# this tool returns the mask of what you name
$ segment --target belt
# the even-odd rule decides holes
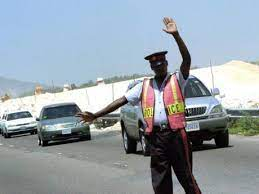
[[[162,124],[159,126],[155,126],[157,125],[153,126],[153,130],[154,132],[158,132],[170,130],[170,128],[169,124]]]

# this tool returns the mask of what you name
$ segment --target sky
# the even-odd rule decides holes
[[[151,72],[148,62],[144,60],[145,56],[157,51],[168,50],[169,71],[177,69],[181,63],[181,56],[173,37],[162,31],[164,25],[162,21],[165,16],[171,17],[176,21],[178,29],[190,52],[192,59],[192,66],[204,66],[210,63],[214,65],[222,64],[232,60],[254,61],[259,59],[259,27],[258,23],[259,17],[259,0],[223,0],[211,1],[200,0],[194,1],[180,0],[176,1],[166,0],[75,0],[0,0],[0,76],[25,81],[30,81],[48,84],[62,85],[66,83],[74,83],[79,85],[90,80],[94,80],[98,77],[108,78],[113,76],[139,74]]]

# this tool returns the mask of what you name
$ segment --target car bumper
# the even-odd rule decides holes
[[[227,130],[226,129],[228,125],[228,118],[226,115],[225,117],[215,118],[213,118],[202,120],[199,121],[200,126],[200,130],[207,130],[211,132],[215,132],[223,130]]]
[[[7,133],[12,134],[27,133],[33,132],[37,131],[37,126],[25,126],[23,127],[15,128],[7,129]]]
[[[46,141],[59,140],[63,140],[71,138],[77,138],[85,136],[90,135],[90,128],[88,127],[82,127],[78,128],[71,128],[71,133],[65,134],[64,135],[64,130],[66,130],[67,129],[63,129],[52,131],[42,131],[41,130],[40,135],[42,139],[42,140]]]
[[[191,139],[196,138],[207,140],[209,140],[213,138],[217,135],[217,133],[225,131],[228,127],[228,123],[229,119],[228,116],[223,116],[225,117],[213,118],[209,118],[198,120],[194,120],[196,121],[200,122],[199,123],[200,130],[194,131],[187,131],[188,135]]]
[[[223,116],[225,117],[212,118],[208,118],[197,120],[192,120],[195,121],[199,122],[199,127],[201,131],[206,130],[212,132],[216,132],[221,130],[225,130],[227,128],[229,119],[228,116]],[[187,118],[187,122],[191,122],[193,121],[188,121],[188,119]]]

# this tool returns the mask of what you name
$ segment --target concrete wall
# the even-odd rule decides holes
[[[125,92],[128,85],[133,80],[114,83],[116,84],[105,84],[87,88],[68,91],[53,94],[49,93],[21,98],[8,100],[3,103],[0,103],[0,114],[7,110],[28,109],[36,116],[38,116],[42,107],[49,104],[63,102],[76,102],[83,111],[90,111],[95,112],[107,105],[114,100],[122,96]],[[259,67],[246,63],[238,61],[232,61],[223,65],[213,67],[214,77],[214,86],[220,89],[221,93],[221,96],[226,96],[223,98],[218,97],[218,98],[226,108],[248,108],[257,104],[259,109]],[[210,68],[203,68],[201,69],[196,69],[191,71],[191,74],[199,78],[209,89],[212,88],[212,80]]]

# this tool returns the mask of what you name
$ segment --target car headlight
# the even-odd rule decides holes
[[[81,121],[80,122],[76,122],[75,126],[78,127],[82,127],[87,125],[87,124]]]
[[[42,130],[46,130],[47,131],[51,130],[55,130],[55,127],[52,125],[43,125],[42,128]]]
[[[5,126],[8,128],[17,126],[13,124],[11,125],[12,124]]]
[[[213,107],[210,113],[211,114],[215,114],[224,112],[223,111],[223,109],[221,105],[215,105],[217,106]]]
[[[210,112],[209,118],[217,118],[222,117],[226,115],[226,111],[225,110],[222,106],[223,105],[216,105],[215,108],[214,106]]]

